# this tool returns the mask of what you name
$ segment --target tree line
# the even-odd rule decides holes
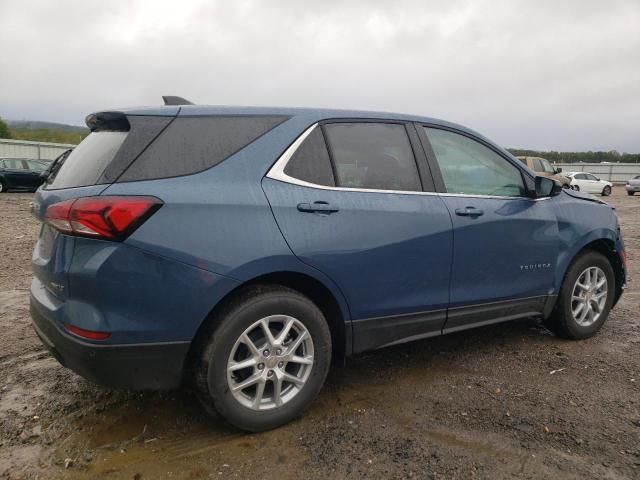
[[[15,128],[10,126],[0,118],[0,138],[19,140],[57,143],[70,144],[78,144],[88,135],[89,131],[75,131],[52,128]]]
[[[509,152],[516,156],[530,156],[541,157],[555,163],[576,163],[580,162],[589,163],[600,163],[604,162],[617,163],[640,163],[640,154],[621,153],[615,150],[609,151],[566,152],[548,151],[541,151],[509,148]]]

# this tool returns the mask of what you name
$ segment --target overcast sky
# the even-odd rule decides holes
[[[640,0],[567,0],[351,1],[151,0],[109,2],[88,0],[0,0],[0,117],[16,120],[25,119],[82,124],[87,113],[105,108],[159,104],[163,94],[179,95],[201,104],[308,106],[382,110],[433,116],[465,124],[507,147],[565,150],[613,150],[640,153]]]

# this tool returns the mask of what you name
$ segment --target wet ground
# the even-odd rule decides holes
[[[300,420],[277,430],[259,434],[243,434],[205,416],[189,392],[147,393],[115,391],[95,386],[60,366],[44,349],[31,328],[28,310],[29,262],[38,227],[28,212],[30,194],[0,194],[0,479],[151,479],[250,478],[254,479],[399,478],[583,478],[640,479],[640,290],[633,281],[601,332],[589,341],[573,342],[556,339],[532,320],[504,324],[389,348],[352,358],[344,368],[333,368],[319,398]],[[627,197],[622,187],[616,187],[610,201],[617,207],[626,240],[632,275],[640,273],[640,196]]]

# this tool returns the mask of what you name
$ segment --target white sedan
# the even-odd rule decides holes
[[[611,195],[613,184],[610,182],[602,180],[594,175],[586,172],[567,172],[569,173],[562,173],[571,180],[571,185],[574,189],[593,194],[600,194],[604,196]]]

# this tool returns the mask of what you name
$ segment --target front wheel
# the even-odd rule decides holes
[[[613,303],[615,288],[615,276],[611,265],[608,259],[600,253],[593,251],[586,251],[576,258],[568,270],[560,290],[555,308],[551,315],[545,322],[548,328],[561,337],[569,339],[582,339],[591,337],[601,328],[607,318]]]
[[[325,380],[331,361],[331,335],[325,318],[316,305],[300,293],[283,287],[263,286],[246,290],[216,316],[217,326],[205,340],[196,369],[196,381],[199,397],[207,410],[215,409],[228,422],[241,429],[256,432],[278,427],[298,417],[318,394]]]
[[[606,185],[608,186],[605,186],[602,192],[603,197],[604,196],[608,196],[610,195],[612,190],[610,186]]]
[[[0,193],[2,193],[6,191],[6,188],[2,180],[0,180]]]

